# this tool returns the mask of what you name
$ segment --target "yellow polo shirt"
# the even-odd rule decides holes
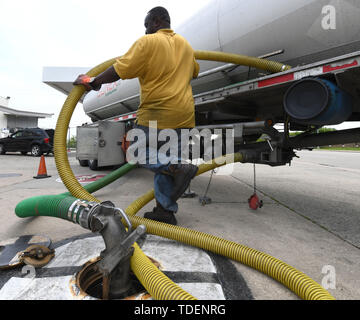
[[[143,36],[135,42],[126,54],[116,60],[114,67],[117,73],[121,79],[129,79],[138,77],[141,86],[140,105],[137,114],[138,125],[149,126],[149,121],[157,121],[157,125],[158,129],[172,128],[191,128],[195,126],[194,105],[194,101],[190,82],[192,78],[196,78],[199,71],[199,66],[194,57],[194,51],[185,38],[175,33],[170,29],[160,29],[156,33]]]

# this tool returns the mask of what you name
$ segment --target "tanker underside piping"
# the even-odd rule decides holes
[[[351,43],[326,50],[308,55],[300,58],[296,58],[285,62],[286,64],[296,66],[300,64],[302,65],[292,68],[292,72],[300,68],[306,67],[310,65],[319,65],[319,66],[328,61],[334,60],[335,62],[334,56],[334,52],[340,56],[335,55],[337,57],[345,56],[347,55],[352,56],[356,54],[355,48],[358,50],[360,49],[360,41],[356,41]],[[137,108],[133,109],[129,106],[124,104],[127,101],[132,100],[139,99],[140,95],[138,92],[138,94],[132,95],[124,99],[125,98],[120,99],[105,106],[97,108],[85,113],[89,116],[93,115],[100,120],[106,120],[118,116],[126,115],[128,113],[135,113],[137,110]],[[114,110],[110,116],[107,112],[107,109],[111,107],[116,107],[119,103],[126,108],[127,112],[120,113],[116,113],[116,115]],[[205,95],[210,92],[217,90],[221,90],[225,87],[219,87],[208,91],[201,92],[194,94],[194,98]],[[236,74],[235,78],[241,82],[240,78],[244,78],[248,75],[248,70],[244,71],[244,72],[240,74]],[[249,80],[251,82],[255,82],[264,77],[257,77]],[[106,112],[106,116],[101,118],[101,112]],[[306,60],[309,64],[303,65],[305,64],[301,62]],[[233,73],[228,73],[233,77]],[[282,72],[282,74],[286,74],[286,72]],[[269,74],[267,77],[271,77]],[[231,86],[231,83],[227,84]],[[360,56],[360,51],[358,51],[359,54]]]

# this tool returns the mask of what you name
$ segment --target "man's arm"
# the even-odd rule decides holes
[[[198,63],[195,59],[194,57],[194,68],[193,75],[193,79],[197,78],[200,70],[200,67]]]
[[[86,75],[79,75],[77,79],[73,83],[73,85],[83,85],[87,91],[94,90],[99,91],[102,84],[115,82],[120,79],[128,79],[135,78],[143,74],[146,63],[145,57],[147,56],[144,47],[146,42],[146,38],[147,37],[143,36],[135,42],[126,54],[116,59],[116,62],[110,67],[102,73],[95,77],[91,78]]]
[[[98,91],[99,90],[100,90],[102,84],[115,82],[116,81],[120,79],[119,75],[116,72],[113,66],[111,66],[103,72],[97,76],[93,78],[89,78],[88,76],[84,75],[79,75],[77,79],[73,82],[73,85],[84,85],[87,91],[94,90]]]

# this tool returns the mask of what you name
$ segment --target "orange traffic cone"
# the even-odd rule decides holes
[[[52,177],[48,175],[47,174],[47,173],[45,161],[44,155],[41,155],[40,163],[38,171],[38,175],[33,177],[33,178],[38,179]]]

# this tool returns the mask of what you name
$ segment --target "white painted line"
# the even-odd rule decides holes
[[[185,245],[172,240],[167,239],[152,235],[148,235],[142,249],[145,254],[160,262],[162,271],[191,273],[200,272],[217,274],[216,268],[208,254],[203,250]],[[36,269],[31,273],[23,272],[24,277],[12,277],[0,290],[0,300],[71,300],[76,299],[72,294],[70,288],[70,281],[76,275],[60,275],[52,277],[36,277]],[[70,267],[80,267],[93,258],[98,257],[105,248],[104,242],[101,236],[74,240],[55,249],[55,256],[51,262],[43,268],[50,270],[53,268]],[[182,288],[197,298],[203,300],[224,300],[225,297],[220,283],[207,283],[200,280],[197,282],[178,283]],[[87,297],[89,300],[93,297]],[[30,266],[24,266],[30,268]]]
[[[81,266],[87,262],[91,259],[99,256],[101,251],[105,249],[104,241],[101,236],[97,237],[92,237],[84,239],[74,241],[65,245],[58,247],[55,251],[55,258],[45,267],[48,268],[62,267],[77,266]]]
[[[0,300],[69,300],[74,298],[71,294],[69,287],[69,283],[72,276],[65,276],[63,277],[41,278],[19,278],[13,277],[4,285],[0,291]]]

